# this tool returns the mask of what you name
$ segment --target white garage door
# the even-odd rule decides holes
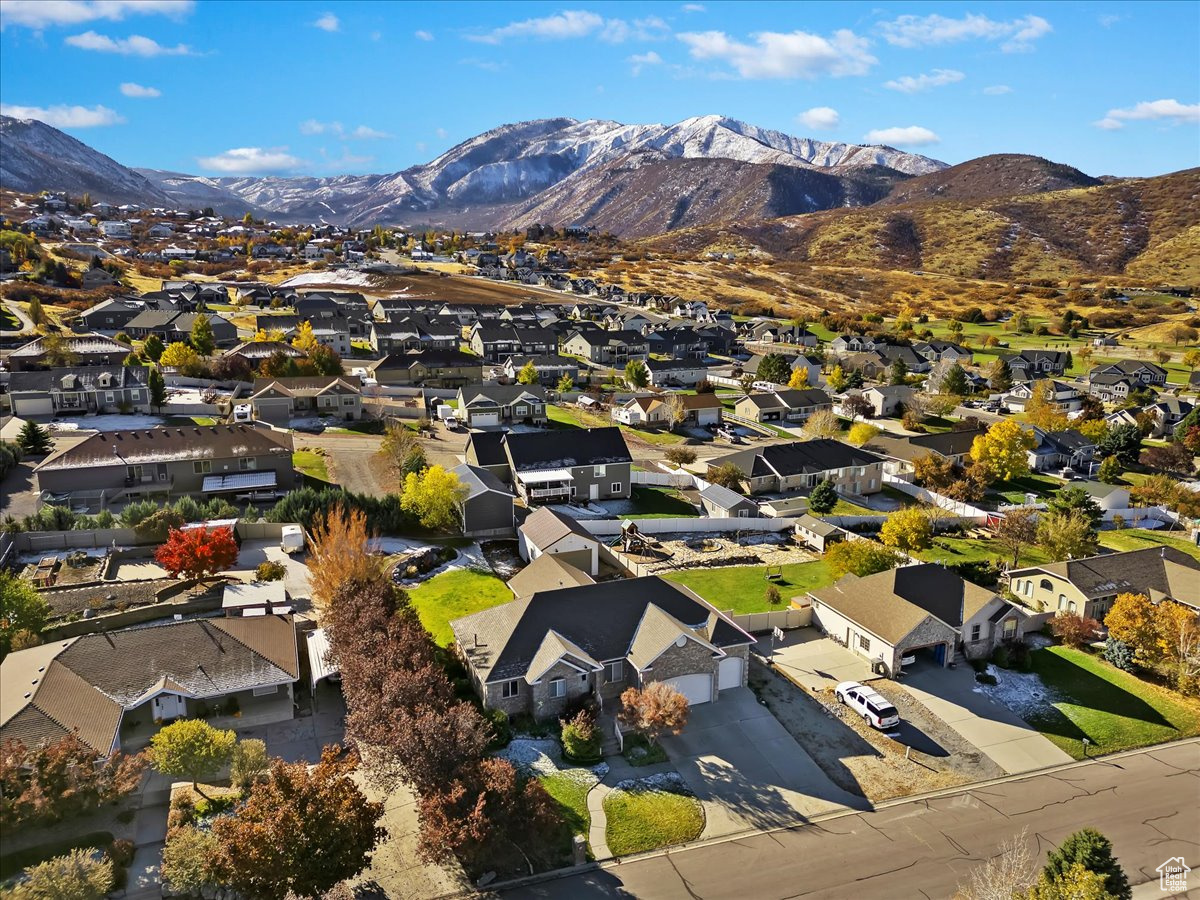
[[[730,657],[721,660],[719,666],[718,689],[723,690],[742,686],[743,659],[735,657]]]
[[[23,399],[16,404],[15,414],[19,416],[47,416],[54,413],[52,399],[47,397],[44,398],[35,398]]]
[[[472,416],[472,426],[495,426],[500,424],[499,419],[499,414],[495,413],[489,414],[477,414]]]
[[[710,702],[712,698],[712,678],[707,675],[687,675],[665,680],[665,683],[671,686],[684,695],[691,705],[695,705]]]

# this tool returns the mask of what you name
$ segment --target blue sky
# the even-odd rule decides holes
[[[887,143],[954,163],[993,152],[1027,152],[1077,166],[1090,174],[1155,175],[1200,164],[1200,2],[813,3],[541,3],[235,2],[212,0],[0,0],[0,98],[4,113],[46,120],[125,164],[205,174],[329,174],[394,171],[429,160],[458,142],[502,123],[555,116],[666,123],[713,112],[801,136],[855,143]]]

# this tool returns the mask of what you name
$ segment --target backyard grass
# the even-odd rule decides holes
[[[1002,497],[1007,503],[1021,504],[1025,503],[1025,493],[1032,493],[1043,499],[1052,496],[1067,483],[1055,477],[1032,473],[1030,475],[993,485],[989,491],[989,495]]]
[[[19,331],[21,326],[20,322],[17,318],[7,307],[0,305],[0,330],[11,331]]]
[[[694,517],[698,515],[696,508],[674,491],[641,486],[632,487],[631,500],[636,510],[628,518],[671,518]]]
[[[293,465],[295,469],[312,478],[327,482],[331,480],[328,471],[327,463],[325,457],[311,450],[298,450],[293,453]]]
[[[683,570],[663,573],[663,577],[684,585],[722,611],[732,610],[736,614],[745,614],[785,608],[792,597],[833,583],[834,579],[825,561],[789,564],[782,566],[782,577],[773,581],[766,580],[766,566],[738,566]],[[784,601],[781,606],[774,607],[766,600],[765,593],[769,584],[778,587]]]
[[[611,427],[614,423],[603,416],[581,409],[551,405],[547,405],[546,411],[551,427],[558,428],[584,428]],[[666,446],[678,444],[684,440],[684,436],[665,431],[655,431],[632,428],[624,425],[616,426],[624,433],[651,445]]]
[[[701,804],[693,797],[661,790],[613,790],[604,801],[604,809],[607,820],[606,841],[612,853],[617,856],[633,854],[688,842],[698,838],[704,827],[704,816]]]
[[[833,509],[825,515],[836,516],[876,516],[881,514],[878,510],[874,510],[854,503],[839,497]]]
[[[998,559],[1011,562],[1011,553],[996,540],[989,538],[969,538],[942,536],[934,539],[930,548],[912,553],[923,560],[931,562],[941,561],[950,567],[965,563],[989,562]],[[1025,566],[1050,562],[1049,557],[1036,546],[1029,546],[1024,549],[1020,557],[1020,565]]]
[[[566,824],[570,827],[572,834],[580,834],[587,838],[590,828],[590,817],[587,807],[587,796],[591,786],[587,783],[564,774],[539,775],[538,780],[559,807]]]
[[[449,624],[452,620],[511,601],[514,597],[503,581],[491,573],[468,569],[458,569],[442,573],[408,591],[411,602],[422,623],[439,646],[450,646],[453,642],[453,634]]]
[[[1164,546],[1172,547],[1200,560],[1200,547],[1189,541],[1182,532],[1166,532],[1159,530],[1154,531],[1142,529],[1126,529],[1117,531],[1102,531],[1099,535],[1099,542],[1102,547],[1118,551],[1125,551]]]
[[[1200,734],[1200,704],[1120,670],[1084,651],[1058,646],[1036,650],[1032,655],[1034,670],[1049,689],[1059,697],[1043,713],[1030,717],[1030,723],[1064,751],[1077,759],[1084,758],[1083,737],[1090,739],[1089,754],[1107,753],[1154,744]]]

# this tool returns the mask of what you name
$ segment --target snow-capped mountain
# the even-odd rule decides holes
[[[89,192],[95,200],[128,202],[132,200],[155,205],[171,205],[169,198],[145,178],[74,138],[38,120],[0,116],[0,186],[13,190],[32,193],[47,189],[68,191],[78,194]]]
[[[696,160],[686,171],[709,184],[706,219],[722,215],[721,178],[704,178],[704,161],[723,161],[717,169],[744,185],[769,170],[742,169],[757,166],[810,170],[838,180],[868,169],[877,174],[884,169],[893,181],[945,169],[942,162],[882,146],[869,147],[799,138],[718,116],[701,116],[670,125],[629,125],[606,120],[544,119],[501,126],[463,142],[428,163],[393,174],[321,177],[203,177],[151,170],[122,170],[130,177],[147,181],[155,192],[189,208],[212,207],[235,215],[239,209],[260,210],[279,220],[348,223],[431,223],[500,227],[526,219],[534,210],[543,220],[566,224],[589,223],[589,210],[597,209],[623,173],[638,169],[638,191],[650,196],[660,195],[654,177],[668,177],[672,205],[677,199],[679,168],[655,165],[676,160]],[[873,202],[878,192],[809,179],[818,188],[803,197],[790,188],[761,195],[766,208],[776,208],[780,196],[796,198],[777,214]],[[47,168],[35,178],[22,177],[19,189],[61,188]],[[613,206],[604,225],[617,232],[628,230]],[[636,216],[644,224],[677,218],[671,215],[644,214]],[[635,198],[626,186],[623,208],[633,208]]]

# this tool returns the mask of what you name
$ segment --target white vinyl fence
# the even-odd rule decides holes
[[[687,473],[679,473],[638,471],[631,471],[631,483],[635,485],[645,485],[693,488],[697,478]]]
[[[923,488],[885,472],[883,478],[884,483],[889,485],[902,492],[929,504],[934,505],[976,522],[986,522],[990,514],[986,511],[970,504],[955,500],[930,490]]]
[[[769,632],[776,627],[786,630],[810,626],[812,619],[812,611],[811,606],[801,609],[789,608],[758,613],[735,615],[730,611],[725,612],[738,626],[751,633]]]
[[[700,533],[732,533],[743,532],[750,533],[779,532],[791,530],[796,520],[792,518],[770,518],[758,517],[736,518],[694,518],[644,518],[635,520],[640,532],[645,534]],[[579,524],[598,537],[620,535],[623,519],[580,519]]]

